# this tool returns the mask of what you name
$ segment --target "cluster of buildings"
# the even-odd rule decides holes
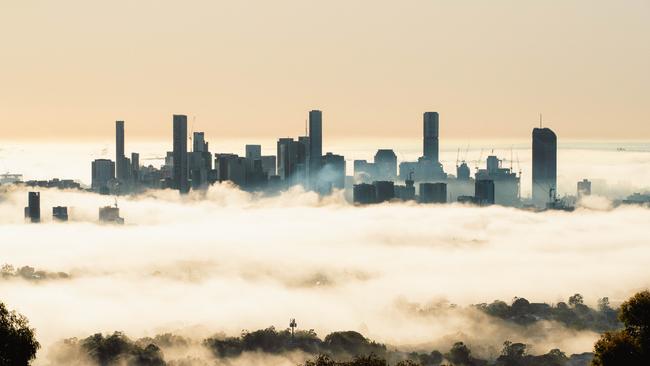
[[[41,223],[41,192],[28,192],[28,204],[24,209],[24,216],[26,221],[32,223]],[[113,206],[99,207],[99,222],[103,223],[124,224],[124,219],[118,215],[120,215],[119,209],[117,203]],[[56,222],[67,222],[69,218],[69,208],[66,206],[52,206],[52,220]]]
[[[99,159],[93,161],[91,190],[101,194],[112,195],[130,194],[150,189],[174,189],[185,195],[192,190],[202,190],[217,182],[230,182],[243,190],[268,193],[275,193],[297,185],[325,196],[335,190],[343,190],[347,199],[355,204],[365,205],[393,201],[410,201],[426,204],[458,202],[482,206],[491,204],[539,210],[549,209],[572,210],[571,201],[557,199],[557,137],[551,129],[541,127],[532,130],[532,198],[522,199],[520,193],[521,174],[503,165],[503,160],[493,154],[487,157],[484,168],[476,168],[473,174],[466,162],[457,162],[455,174],[445,172],[439,158],[439,113],[426,111],[423,116],[422,155],[415,161],[399,162],[393,149],[378,149],[372,161],[353,160],[353,175],[346,175],[346,161],[344,156],[329,152],[323,153],[323,119],[321,110],[311,110],[309,114],[306,136],[278,138],[275,155],[263,155],[261,145],[245,145],[245,157],[232,153],[212,153],[203,132],[194,132],[189,137],[186,115],[173,115],[173,149],[166,154],[164,164],[159,167],[141,165],[138,153],[125,154],[125,122],[120,120],[115,123],[115,160]],[[5,174],[0,177],[3,183],[23,184],[32,187],[81,189],[80,185],[72,180],[22,181],[22,175]],[[25,218],[31,222],[41,222],[40,192],[29,192]],[[99,208],[99,221],[106,223],[125,223],[116,205]],[[591,194],[591,182],[585,179],[577,183],[577,200]],[[51,207],[54,221],[68,221],[68,206]],[[636,194],[621,202],[625,204],[650,204],[650,196]]]
[[[173,115],[173,149],[167,153],[164,165],[157,167],[140,165],[138,153],[132,153],[129,159],[125,154],[125,121],[116,121],[116,160],[98,159],[92,162],[92,190],[102,194],[127,194],[146,189],[175,189],[184,194],[192,190],[204,189],[213,183],[229,181],[246,191],[276,192],[298,185],[323,195],[329,194],[335,189],[344,190],[349,200],[355,203],[368,204],[396,200],[412,200],[423,203],[463,202],[484,205],[494,204],[517,207],[557,208],[557,137],[549,128],[534,128],[532,134],[533,166],[532,181],[533,185],[532,200],[524,203],[520,196],[520,174],[502,165],[502,159],[492,155],[487,157],[485,168],[477,169],[473,175],[467,163],[457,164],[455,175],[445,172],[439,158],[439,113],[426,111],[423,116],[423,155],[416,160],[398,163],[396,153],[391,149],[378,149],[373,161],[353,160],[353,176],[346,175],[346,161],[344,156],[329,152],[323,154],[323,118],[321,110],[311,110],[309,114],[307,136],[278,138],[276,155],[262,155],[261,145],[245,145],[245,156],[229,153],[211,153],[203,132],[194,132],[188,137],[187,115]]]

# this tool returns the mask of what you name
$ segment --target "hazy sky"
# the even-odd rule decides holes
[[[194,130],[205,130],[209,137],[295,136],[302,133],[308,109],[318,108],[324,111],[324,138],[351,137],[421,137],[421,112],[434,109],[440,112],[442,138],[527,138],[541,111],[551,126],[564,138],[650,139],[650,2],[646,0],[519,1],[349,0],[204,1],[124,0],[106,2],[82,0],[4,1],[0,5],[2,55],[0,62],[0,140],[64,138],[81,139],[112,137],[115,119],[126,119],[128,139],[169,138],[173,112],[196,116]]]

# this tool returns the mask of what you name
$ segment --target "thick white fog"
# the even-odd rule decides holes
[[[28,189],[3,187],[0,196],[0,263],[69,275],[37,281],[15,278],[0,280],[0,300],[28,317],[44,347],[37,356],[38,365],[49,365],[54,343],[69,337],[84,337],[97,332],[123,331],[131,337],[151,336],[169,331],[199,340],[218,332],[232,335],[273,325],[282,329],[295,317],[300,329],[314,329],[321,337],[335,330],[356,330],[377,341],[408,350],[421,346],[445,350],[457,339],[468,342],[485,355],[493,355],[505,339],[533,344],[533,352],[542,353],[557,347],[568,353],[589,352],[598,336],[595,332],[570,330],[558,323],[541,322],[525,327],[492,318],[466,305],[523,297],[533,302],[555,303],[581,292],[589,305],[607,295],[615,305],[633,293],[650,285],[650,248],[648,242],[649,209],[638,207],[612,208],[607,198],[593,195],[572,213],[558,212],[535,213],[500,207],[481,208],[453,205],[386,204],[357,208],[344,201],[342,192],[323,199],[296,188],[277,197],[259,198],[226,184],[213,186],[206,194],[194,193],[182,198],[174,191],[151,192],[137,197],[120,197],[118,202],[125,226],[96,225],[99,207],[113,204],[115,198],[77,191],[41,190],[42,225],[24,224],[23,215]],[[576,180],[590,177],[600,184],[602,196],[615,197],[646,189],[650,180],[650,154],[640,145],[630,146],[627,151],[585,146],[560,150],[559,177],[562,193],[574,194]],[[37,150],[25,150],[22,166],[7,159],[21,154],[5,147],[2,151],[2,169],[25,174],[26,179],[53,177],[56,167],[67,166],[59,177],[87,180],[91,157],[78,154],[90,147],[70,146],[36,164]],[[69,224],[51,223],[51,206],[71,206]],[[301,355],[265,359],[266,364],[293,365]],[[524,148],[519,151],[525,188],[530,157]],[[455,162],[456,151],[445,151],[447,171]],[[235,364],[260,364],[253,354]],[[185,351],[211,358],[200,346]],[[355,158],[368,158],[373,154],[357,151]],[[99,149],[95,158],[109,154]],[[461,305],[451,310],[446,302]],[[410,159],[415,150],[400,157]]]
[[[28,265],[40,270],[69,273],[70,278],[35,281],[16,279],[0,281],[0,292],[3,302],[28,316],[46,350],[39,352],[39,363],[47,364],[47,347],[62,338],[122,330],[134,338],[169,331],[201,338],[217,332],[237,335],[243,329],[253,330],[273,325],[282,329],[295,316],[303,329],[315,329],[321,336],[336,330],[357,330],[376,340],[397,346],[448,345],[459,338],[497,347],[506,339],[529,342],[541,353],[557,346],[567,352],[589,351],[597,334],[567,330],[557,324],[538,324],[535,330],[498,322],[472,310],[412,311],[444,300],[461,305],[524,297],[532,301],[559,302],[576,293],[582,293],[589,304],[606,295],[615,302],[650,284],[650,250],[647,239],[650,210],[634,207],[610,209],[601,200],[571,213],[556,212],[534,213],[499,207],[475,208],[452,205],[436,206],[389,204],[361,208],[348,205],[340,195],[319,200],[316,195],[295,190],[273,198],[255,198],[227,185],[216,185],[202,198],[197,193],[181,199],[172,190],[118,200],[126,224],[122,227],[95,225],[99,205],[112,204],[112,198],[88,193],[42,190],[43,225],[23,224],[22,210],[26,200],[26,189],[6,190],[1,197],[2,262],[18,266]],[[72,205],[72,223],[62,224],[48,222],[51,205]]]

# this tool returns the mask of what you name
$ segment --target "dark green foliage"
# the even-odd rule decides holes
[[[387,362],[373,354],[370,355],[357,357],[350,361],[337,362],[333,360],[329,357],[325,355],[321,355],[317,357],[314,361],[307,361],[303,366],[388,366]],[[403,363],[397,365],[401,366],[410,366],[415,364]]]
[[[501,319],[511,321],[521,325],[528,325],[541,320],[557,321],[572,329],[583,330],[590,330],[602,332],[620,329],[622,325],[617,318],[617,311],[611,308],[607,298],[600,299],[598,309],[593,309],[583,304],[583,295],[575,294],[568,299],[568,303],[561,302],[553,306],[543,303],[531,303],[523,298],[515,298],[511,305],[497,300],[490,304],[481,304],[474,306],[487,314]]]
[[[13,311],[9,311],[4,304],[0,301],[0,366],[19,366],[28,365],[35,357],[40,345],[35,337],[34,330],[29,327],[28,321],[24,316]]]
[[[330,356],[341,357],[359,356],[373,354],[384,355],[386,350],[385,346],[368,340],[360,334],[352,331],[338,332],[331,333],[322,340],[312,331],[297,331],[293,337],[289,330],[277,331],[273,326],[265,329],[252,332],[245,332],[239,337],[214,337],[206,339],[203,343],[218,357],[235,357],[244,352],[253,351],[259,351],[271,354],[278,354],[290,351],[300,351],[312,354],[326,354]]]
[[[145,346],[141,346],[132,341],[121,332],[115,332],[111,335],[105,336],[99,333],[86,338],[80,341],[73,339],[67,341],[67,347],[79,347],[83,354],[101,366],[117,365],[140,366],[162,366],[166,365],[162,352],[158,346],[154,344],[149,344]]]
[[[527,345],[520,343],[514,343],[506,341],[502,350],[501,355],[496,361],[495,365],[498,366],[569,366],[569,359],[564,353],[557,349],[552,350],[548,353],[543,355],[537,356],[527,354]]]
[[[621,305],[619,317],[625,326],[625,329],[615,332],[608,332],[603,335],[594,346],[595,350],[595,355],[592,364],[595,366],[603,366],[620,365],[633,366],[650,365],[650,291],[644,291],[636,294]]]

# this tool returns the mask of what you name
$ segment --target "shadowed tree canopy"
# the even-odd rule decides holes
[[[635,366],[650,365],[650,292],[647,290],[636,294],[621,305],[619,318],[625,326],[625,329],[615,332],[608,332],[603,335],[595,345],[595,354],[592,365],[597,366],[613,366],[618,365]]]
[[[28,321],[24,316],[13,311],[9,311],[4,304],[0,301],[0,366],[20,366],[27,365],[35,358],[36,353],[40,346],[34,335],[34,330],[29,327]]]

